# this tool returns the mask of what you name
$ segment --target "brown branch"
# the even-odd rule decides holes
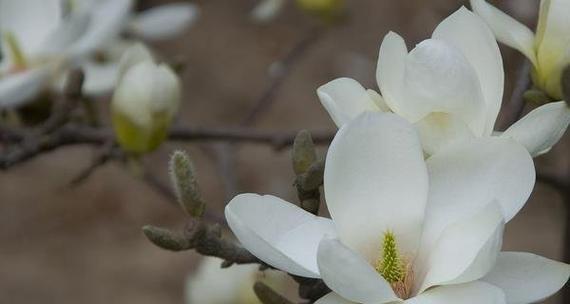
[[[37,156],[66,146],[87,144],[99,146],[114,140],[114,135],[110,130],[87,127],[69,124],[60,128],[53,133],[44,135],[36,135],[10,134],[11,139],[19,139],[19,144],[14,147],[8,147],[0,156],[0,169],[6,169]],[[281,132],[261,131],[249,128],[182,128],[178,127],[171,130],[168,140],[177,141],[228,142],[237,143],[262,144],[269,145],[279,151],[293,144],[296,132]],[[313,137],[316,144],[329,144],[335,132],[326,131],[315,131]]]

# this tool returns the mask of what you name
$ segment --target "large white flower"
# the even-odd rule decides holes
[[[105,0],[101,1],[87,0],[78,1],[58,0],[0,0],[0,44],[1,48],[0,69],[0,108],[21,106],[41,92],[53,86],[60,89],[62,81],[58,81],[68,67],[81,66],[86,73],[85,93],[96,94],[109,92],[116,83],[119,58],[130,44],[118,38],[122,32],[127,32],[144,39],[159,39],[178,32],[195,18],[197,10],[195,6],[188,4],[174,4],[162,6],[131,17],[135,0]]]
[[[399,303],[428,304],[531,303],[550,296],[564,285],[570,274],[570,266],[527,253],[500,252],[503,227],[524,205],[533,188],[535,177],[532,159],[524,148],[509,138],[479,138],[455,144],[424,161],[421,145],[413,126],[395,114],[365,113],[341,127],[331,145],[327,155],[324,176],[324,190],[326,203],[332,219],[312,215],[299,208],[276,197],[242,194],[234,198],[226,208],[225,213],[230,227],[244,246],[255,255],[270,265],[296,275],[320,278],[334,291],[317,303]]]
[[[535,85],[542,89],[555,99],[562,99],[561,74],[563,69],[570,64],[570,20],[568,16],[570,12],[570,1],[564,0],[540,0],[540,11],[536,35],[527,27],[483,0],[471,0],[472,9],[483,18],[491,28],[499,41],[518,50],[528,58],[534,66],[533,77]]]
[[[483,20],[465,8],[461,8],[438,25],[430,39],[422,41],[409,53],[403,39],[392,31],[385,36],[380,49],[376,77],[382,96],[374,91],[364,89],[356,80],[340,78],[320,87],[317,92],[321,102],[339,127],[365,111],[394,112],[415,124],[419,132],[424,150],[429,156],[457,141],[464,141],[474,138],[491,136],[502,101],[504,77],[502,61],[497,44],[492,33]],[[560,139],[570,122],[570,110],[564,102],[556,102],[537,108],[526,117],[510,127],[503,135],[511,137],[523,144],[533,156],[546,152]]]

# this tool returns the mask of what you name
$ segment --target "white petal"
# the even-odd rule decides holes
[[[277,268],[296,275],[308,277],[319,277],[317,262],[317,251],[320,240],[326,235],[334,237],[336,234],[332,222],[328,219],[315,216],[295,206],[276,197],[267,195],[261,196],[254,194],[242,194],[235,197],[225,208],[225,215],[230,227],[240,242],[253,254],[265,262]]]
[[[494,137],[487,137],[452,146],[435,154],[427,160],[430,182],[430,189],[422,238],[422,249],[420,255],[423,259],[431,251],[444,229],[452,223],[474,216],[492,201],[500,205],[506,222],[513,218],[526,202],[533,188],[535,180],[535,172],[532,159],[524,147],[509,139]]]
[[[44,67],[25,71],[20,73],[10,74],[0,79],[0,108],[11,108],[21,106],[33,100],[34,97],[46,88],[47,83],[49,80],[50,73],[48,67]]]
[[[482,280],[492,284],[502,289],[505,293],[509,304],[518,304],[535,303],[540,302],[560,290],[568,281],[570,274],[570,265],[547,259],[543,257],[529,253],[517,252],[502,252],[499,256],[495,268]]]
[[[144,61],[155,62],[151,52],[144,44],[140,43],[135,43],[124,51],[121,57],[120,57],[118,65],[119,65],[118,77],[122,78],[128,69],[133,66]]]
[[[285,0],[261,0],[261,2],[255,6],[251,13],[252,17],[255,21],[261,22],[265,22],[269,21],[275,17],[281,10],[285,4]]]
[[[426,267],[427,273],[421,284],[420,293],[430,287],[438,285],[447,285],[471,282],[481,278],[489,272],[494,265],[501,247],[504,227],[504,221],[501,209],[497,204],[491,203],[484,210],[468,220],[461,220],[447,227],[443,232],[434,247],[427,253],[429,257],[426,265],[419,265]]]
[[[476,281],[470,283],[464,284],[445,286],[436,287],[425,292],[415,297],[405,301],[406,304],[505,304],[505,295],[500,289],[492,285],[482,282]]]
[[[378,113],[365,113],[341,128],[330,146],[327,156],[324,177],[324,188],[327,206],[343,243],[371,259],[375,259],[378,252],[382,235],[389,229],[395,233],[402,251],[414,255],[418,245],[423,219],[428,187],[427,173],[419,140],[414,127],[394,114]]]
[[[41,48],[41,53],[48,55],[57,55],[64,52],[66,48],[70,46],[83,36],[88,29],[90,21],[90,15],[86,12],[78,12],[69,16],[62,21],[57,29],[52,32],[42,41]]]
[[[522,53],[536,66],[537,62],[536,54],[534,48],[534,33],[524,25],[486,2],[485,0],[471,0],[471,4],[473,11],[483,18],[492,30],[497,38],[497,40],[509,46],[518,50]]]
[[[434,112],[442,112],[452,114],[465,121],[475,135],[480,136],[484,133],[486,121],[486,105],[476,72],[459,49],[444,41],[435,39],[424,40],[406,56],[403,42],[400,37],[394,34],[389,34],[381,47],[378,70],[378,81],[386,102],[394,112],[412,122],[416,122],[427,115]]]
[[[322,86],[317,89],[317,94],[322,104],[338,127],[342,126],[366,111],[379,111],[378,107],[372,99],[366,89],[355,80],[348,78],[338,78]]]
[[[438,112],[429,115],[419,121],[415,124],[418,130],[424,151],[427,155],[431,155],[437,153],[437,151],[444,149],[450,145],[467,141],[475,137],[465,122],[454,115]]]
[[[96,50],[119,36],[131,12],[134,0],[105,0],[95,3],[87,9],[91,10],[91,19],[90,24],[84,35],[72,46],[69,52],[74,56],[79,57],[85,56]]]
[[[322,279],[327,286],[347,300],[362,303],[385,303],[398,300],[389,283],[360,255],[347,247],[335,239],[329,239],[325,238],[320,243],[318,250],[318,256],[317,260]]]
[[[493,34],[483,20],[465,8],[462,7],[438,25],[431,37],[445,41],[458,48],[470,63],[477,74],[485,100],[487,107],[487,121],[485,134],[491,134],[502,102],[504,81],[504,75],[502,58],[497,43]]]
[[[181,33],[197,20],[200,11],[196,5],[187,3],[174,3],[159,6],[145,11],[136,16],[130,25],[130,30],[137,36],[147,40],[155,40],[166,39]]]
[[[0,0],[0,28],[2,32],[11,32],[16,38],[24,53],[29,55],[38,53],[42,44],[49,35],[58,28],[61,18],[62,9],[60,0]]]
[[[405,42],[401,36],[393,32],[389,32],[384,38],[380,48],[377,66],[376,75],[377,82],[386,103],[395,113],[404,116],[403,111],[400,107],[399,103],[402,96],[400,96],[403,84],[406,66],[406,60],[408,53]]]
[[[376,105],[381,112],[392,112],[388,105],[386,103],[384,99],[379,93],[374,90],[370,89],[366,89],[368,94],[372,100]]]
[[[117,84],[118,74],[118,65],[112,62],[110,63],[100,64],[92,61],[88,61],[81,67],[85,73],[85,81],[83,87],[83,91],[86,95],[95,96],[104,95],[110,93]]]
[[[537,156],[547,152],[558,142],[565,132],[570,122],[570,109],[565,101],[548,103],[533,110],[506,130],[501,136],[512,138],[527,148],[527,149],[532,156]]]

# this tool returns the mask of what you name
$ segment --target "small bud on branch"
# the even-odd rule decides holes
[[[195,170],[192,161],[186,152],[182,151],[175,151],[170,159],[169,168],[171,181],[175,191],[178,203],[188,214],[194,217],[200,217],[204,213],[205,205],[202,199],[199,186],[195,176]]]
[[[190,243],[182,234],[168,230],[168,229],[147,225],[142,228],[143,232],[148,239],[154,244],[159,247],[167,250],[176,251],[180,251],[190,249]]]

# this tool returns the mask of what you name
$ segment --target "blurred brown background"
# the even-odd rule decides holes
[[[140,229],[145,223],[180,228],[184,223],[184,215],[158,192],[144,182],[133,177],[118,164],[110,164],[97,171],[88,181],[74,188],[68,187],[69,181],[91,161],[93,152],[87,147],[61,149],[0,174],[0,303],[137,303],[182,303],[184,280],[200,257],[192,252],[172,253],[157,248],[145,239]],[[197,2],[203,11],[199,20],[182,38],[152,46],[165,59],[185,58],[187,67],[184,73],[185,98],[179,124],[191,126],[232,126],[240,123],[268,84],[268,67],[283,57],[318,24],[288,3],[275,20],[265,25],[254,24],[248,17],[257,0],[206,0]],[[334,129],[334,125],[316,98],[314,89],[337,76],[355,77],[368,87],[376,87],[374,80],[375,63],[381,39],[391,29],[406,38],[409,47],[428,37],[437,23],[460,6],[463,1],[441,0],[347,0],[350,18],[343,25],[330,29],[299,58],[277,93],[274,102],[253,126],[263,130]],[[221,215],[225,203],[234,191],[271,193],[295,202],[288,150],[277,152],[267,146],[245,145],[229,150],[218,144],[196,144],[168,143],[146,160],[153,175],[164,183],[168,182],[166,167],[169,153],[174,149],[187,149],[195,160],[202,188],[210,209]],[[558,260],[562,259],[562,242],[566,218],[564,205],[554,190],[538,183],[533,197],[517,218],[507,226],[505,249],[534,252]],[[534,0],[494,1],[500,7],[530,25],[535,21],[538,2]],[[565,170],[570,165],[563,158],[570,147],[567,137],[549,154],[537,159],[538,167],[547,170]],[[516,67],[522,62],[522,56],[502,46],[507,73],[506,101],[509,97]],[[220,170],[219,160],[236,166],[234,171]],[[144,1],[143,5],[150,6],[165,1]],[[546,303],[562,303],[557,297]]]

